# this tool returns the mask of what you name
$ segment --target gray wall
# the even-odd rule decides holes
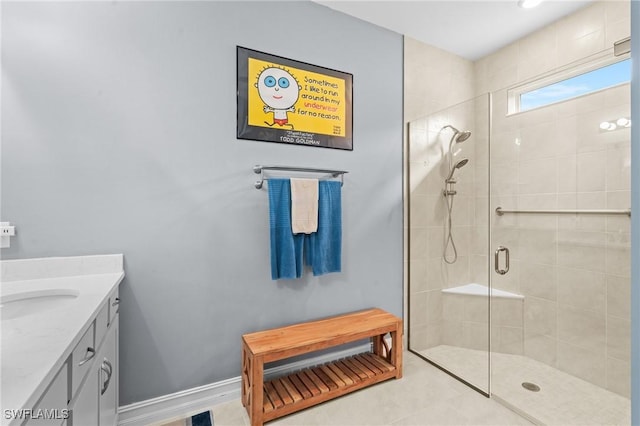
[[[240,375],[240,335],[247,332],[375,306],[402,315],[402,37],[309,2],[192,2],[4,3],[2,14],[2,220],[14,222],[18,230],[10,249],[2,249],[3,258],[125,253],[126,278],[121,288],[121,401],[123,405]],[[236,140],[236,44],[354,74],[354,152]],[[343,190],[343,272],[315,278],[308,274],[299,280],[274,282],[270,278],[267,192],[254,189],[252,166],[259,163],[324,167],[349,170]]]

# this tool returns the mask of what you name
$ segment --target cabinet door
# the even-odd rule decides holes
[[[96,391],[98,387],[98,372],[92,369],[88,375],[86,380],[80,389],[79,389],[71,410],[71,424],[74,426],[94,426],[98,425],[98,394]]]
[[[100,426],[117,426],[118,392],[118,340],[119,324],[117,316],[110,327],[101,350],[97,361],[100,379],[99,384],[99,414]]]
[[[68,372],[67,363],[65,363],[44,394],[34,408],[34,412],[38,413],[43,410],[49,413],[51,418],[31,418],[26,423],[27,426],[49,426],[53,425],[58,426],[62,425],[62,417],[68,413],[66,412],[68,401]]]

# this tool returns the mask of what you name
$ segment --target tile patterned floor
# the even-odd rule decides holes
[[[491,388],[493,396],[501,399],[512,406],[527,413],[537,423],[549,425],[630,425],[630,400],[626,398],[544,364],[523,356],[493,353],[491,362],[492,366]],[[487,352],[442,345],[420,352],[424,356],[458,374],[473,383],[486,387],[488,358]],[[541,390],[537,392],[526,391],[521,384],[525,381],[532,382],[540,386]]]
[[[491,399],[486,398],[413,354],[405,352],[404,367],[404,377],[399,380],[390,380],[268,423],[267,426],[303,425],[307,426],[318,425],[362,426],[389,425],[398,426],[421,425],[532,425],[529,421]],[[239,399],[212,407],[215,426],[240,426],[251,425],[246,412]]]

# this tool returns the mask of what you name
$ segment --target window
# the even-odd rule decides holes
[[[509,90],[509,114],[517,113],[552,104],[608,88],[620,84],[629,82],[631,78],[631,59],[610,58],[589,64],[583,64],[578,67],[560,72],[544,78]]]

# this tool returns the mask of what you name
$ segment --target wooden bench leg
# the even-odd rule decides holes
[[[262,357],[252,357],[250,376],[251,383],[250,390],[250,398],[249,413],[252,426],[263,426],[263,390],[264,384],[263,380],[264,368],[264,361]]]
[[[403,338],[402,329],[402,325],[401,323],[396,331],[391,332],[392,345],[391,350],[391,362],[396,368],[396,379],[402,378],[403,364],[403,355],[402,344]]]
[[[250,353],[247,348],[243,340],[242,348],[241,371],[241,399],[243,406],[247,407],[249,394],[250,382],[251,360],[249,356]]]
[[[376,335],[378,336],[374,336],[371,338],[372,344],[372,351],[374,354],[383,358],[385,357],[382,341],[384,337],[384,335]]]
[[[241,399],[242,403],[246,408],[251,421],[251,426],[263,426],[263,390],[264,384],[263,380],[264,366],[264,362],[262,357],[255,357],[251,352],[243,340],[242,349],[241,386]]]
[[[391,348],[389,349],[387,344],[383,340],[386,335],[379,335],[371,337],[372,345],[372,350],[374,354],[383,358],[396,367],[396,378],[402,378],[402,328],[400,325],[399,328],[395,331],[390,332],[391,338]]]

